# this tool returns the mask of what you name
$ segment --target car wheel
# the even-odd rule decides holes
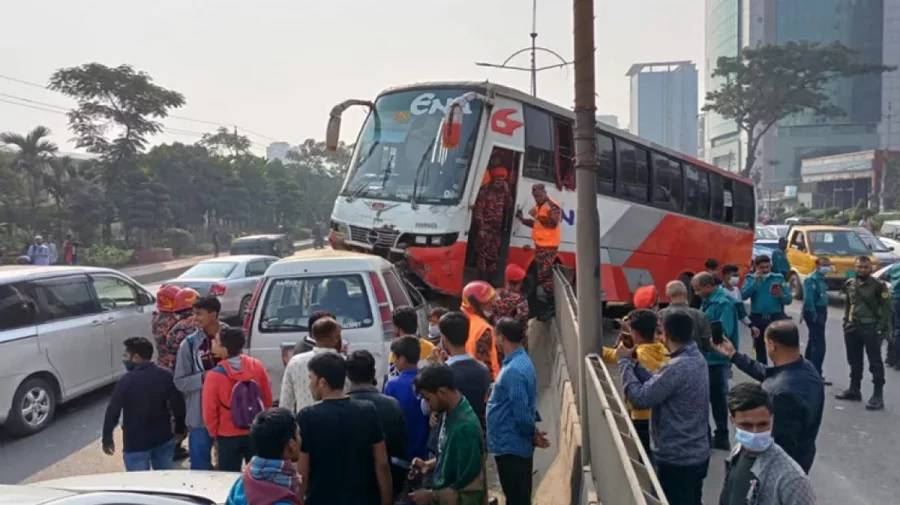
[[[251,299],[250,295],[243,297],[240,303],[239,307],[238,316],[242,324],[244,320],[245,320]]]
[[[791,272],[789,280],[789,284],[791,289],[791,293],[794,299],[799,301],[803,301],[803,288],[799,276],[796,272]]]
[[[55,390],[49,382],[43,378],[36,377],[27,380],[18,388],[14,396],[12,405],[6,425],[9,431],[17,435],[29,435],[43,430],[53,419],[57,402]]]

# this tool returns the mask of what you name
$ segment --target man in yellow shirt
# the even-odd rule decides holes
[[[415,337],[418,340],[420,349],[420,359],[418,366],[420,369],[427,364],[431,358],[435,346],[425,338],[418,337],[418,317],[415,309],[409,306],[399,306],[394,311],[392,315],[392,320],[397,332],[397,339],[407,336]],[[392,352],[389,357],[389,375],[392,377],[399,375],[400,371],[395,367],[395,357]]]
[[[619,339],[625,342],[626,347],[635,347],[635,357],[638,363],[649,372],[654,372],[669,360],[668,351],[663,344],[655,340],[658,326],[658,318],[655,312],[645,309],[638,309],[629,313],[624,320]],[[652,458],[652,452],[650,444],[650,409],[639,410],[632,408],[630,404],[628,406],[632,421],[648,456]],[[602,354],[603,360],[607,363],[617,363],[617,358],[614,347],[603,347]]]

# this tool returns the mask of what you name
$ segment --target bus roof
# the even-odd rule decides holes
[[[542,99],[534,97],[517,89],[488,81],[433,81],[431,82],[421,82],[395,86],[383,90],[379,95],[419,89],[447,88],[471,90],[480,92],[489,97],[500,95],[544,109],[554,114],[565,117],[573,121],[575,117],[574,112]],[[603,132],[615,135],[630,141],[648,145],[654,149],[674,157],[686,160],[709,171],[714,172],[724,177],[743,182],[752,186],[753,182],[749,179],[706,162],[635,135],[627,131],[597,122],[597,129]]]

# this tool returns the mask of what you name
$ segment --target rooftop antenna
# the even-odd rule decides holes
[[[537,97],[537,73],[546,70],[558,68],[563,68],[573,63],[572,61],[568,61],[558,53],[547,48],[536,45],[536,40],[538,35],[536,27],[536,6],[537,0],[533,0],[532,17],[532,29],[530,34],[531,42],[530,46],[516,51],[509,56],[500,64],[496,64],[484,62],[475,62],[479,66],[530,72],[531,83],[531,95]],[[536,55],[538,51],[547,53],[558,59],[560,63],[539,67],[538,68]],[[530,67],[524,67],[509,65],[510,61],[525,52],[530,52]]]

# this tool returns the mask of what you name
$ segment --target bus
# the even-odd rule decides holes
[[[488,162],[497,155],[509,170],[515,208],[509,209],[502,234],[504,245],[499,272],[512,262],[528,270],[534,255],[531,230],[512,217],[519,208],[526,213],[535,204],[529,188],[539,182],[562,208],[561,239],[558,261],[574,269],[577,249],[575,229],[574,112],[508,87],[488,82],[430,82],[385,89],[374,101],[349,100],[334,107],[328,124],[327,145],[337,146],[342,112],[355,104],[369,109],[357,139],[344,183],[332,211],[329,238],[333,246],[373,253],[401,263],[424,286],[443,295],[457,296],[474,275],[472,210],[480,188],[488,178]],[[613,127],[598,123],[596,137],[599,166],[596,191],[600,219],[602,292],[604,302],[629,302],[637,287],[653,284],[663,293],[666,282],[677,278],[688,282],[709,257],[747,269],[754,237],[755,199],[752,181]],[[445,142],[449,131],[454,132],[452,145]]]

